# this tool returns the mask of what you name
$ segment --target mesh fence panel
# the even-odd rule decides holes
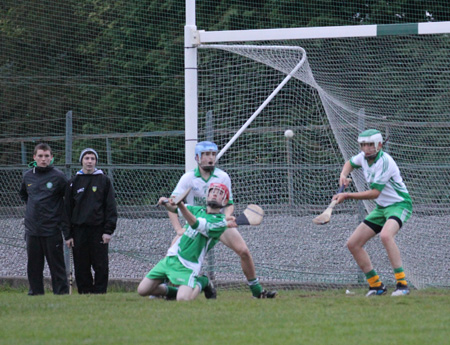
[[[432,36],[390,37],[366,39],[358,38],[304,41],[297,43],[305,48],[308,59],[298,71],[293,70],[304,55],[290,40],[285,46],[217,45],[205,46],[200,51],[200,109],[217,115],[212,135],[223,147],[290,72],[294,76],[223,155],[220,162],[231,173],[240,203],[260,202],[267,210],[265,223],[258,237],[258,245],[268,242],[268,248],[258,248],[273,257],[270,277],[289,277],[289,270],[278,272],[289,258],[298,274],[292,273],[296,282],[316,277],[317,282],[354,283],[349,277],[357,277],[345,244],[347,229],[358,206],[355,202],[347,204],[346,216],[331,219],[338,231],[312,227],[310,218],[304,216],[313,214],[327,203],[326,197],[334,194],[343,162],[359,152],[356,137],[366,128],[378,128],[389,138],[384,148],[396,159],[413,199],[415,214],[401,231],[398,241],[406,255],[403,264],[412,283],[419,288],[431,285],[448,286],[448,268],[442,270],[441,263],[448,260],[447,248],[450,242],[444,224],[448,222],[449,194],[441,186],[450,184],[448,157],[437,153],[449,147],[448,134],[449,127],[448,96],[449,79],[447,75],[449,41],[447,35]],[[383,247],[378,243],[375,252],[371,251],[376,269],[387,275],[383,280],[389,281],[391,268]],[[354,190],[363,191],[368,188],[361,172],[356,171],[353,175]],[[295,250],[288,250],[288,237],[280,236],[283,231],[288,232],[297,246]],[[360,217],[374,209],[374,201],[365,201]],[[287,129],[294,130],[295,136],[287,139],[283,133]],[[424,225],[424,219],[429,219],[429,225]],[[309,236],[318,231],[317,238]],[[304,234],[309,240],[303,243]],[[433,260],[427,259],[431,252]],[[422,239],[417,249],[418,238]],[[299,249],[304,245],[308,250]]]
[[[170,193],[184,170],[184,101],[183,46],[184,6],[178,1],[107,1],[73,0],[20,2],[7,0],[0,5],[0,260],[0,276],[26,276],[26,262],[23,237],[23,205],[18,196],[22,175],[32,158],[33,147],[39,142],[48,142],[52,146],[56,166],[70,176],[79,169],[78,156],[83,147],[94,147],[100,154],[100,166],[114,181],[120,213],[118,228],[111,246],[111,277],[140,279],[165,253],[173,235],[166,213],[154,206],[159,196]],[[398,239],[410,274],[417,272],[414,282],[417,286],[448,285],[448,271],[441,264],[449,261],[448,251],[440,250],[433,266],[427,258],[449,243],[445,230],[449,194],[441,192],[448,183],[448,158],[440,153],[448,147],[448,117],[448,75],[448,39],[431,46],[414,37],[398,37],[389,43],[389,49],[375,49],[371,40],[282,42],[276,44],[301,46],[306,49],[313,74],[319,86],[296,79],[289,82],[268,106],[270,121],[256,124],[245,132],[245,140],[240,140],[221,158],[220,165],[231,175],[238,213],[250,202],[262,204],[268,216],[260,228],[244,227],[241,231],[253,254],[258,274],[264,282],[294,287],[298,284],[326,287],[336,284],[362,284],[361,276],[344,243],[365,212],[359,204],[349,203],[337,209],[331,225],[319,229],[312,227],[311,218],[322,211],[336,187],[336,177],[343,162],[352,150],[357,126],[357,118],[334,121],[323,112],[336,108],[336,99],[351,108],[353,116],[363,108],[367,125],[377,125],[380,118],[388,115],[390,122],[381,129],[390,131],[389,151],[405,153],[397,158],[413,198],[421,197],[412,228],[400,232]],[[366,24],[406,23],[450,20],[448,1],[350,2],[301,2],[228,0],[197,2],[197,26],[203,30],[223,30]],[[202,67],[205,85],[216,85],[207,92],[200,90],[199,140],[212,136],[221,148],[285,74],[271,67],[263,70],[251,60],[240,60],[234,73],[232,58],[215,54],[210,60],[216,67]],[[214,253],[215,259],[205,270],[214,270],[218,282],[244,281],[238,257],[223,245],[218,245]],[[389,283],[393,276],[380,241],[373,241],[368,248],[379,271]],[[397,79],[397,88],[385,88],[374,75]],[[207,112],[213,112],[214,132],[208,132]],[[287,141],[283,133],[288,127],[297,134]],[[363,188],[360,177],[356,177],[354,190]],[[425,264],[430,266],[422,276]],[[421,75],[416,67],[424,67]]]

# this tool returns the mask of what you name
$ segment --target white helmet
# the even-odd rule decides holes
[[[376,151],[376,155],[379,151],[378,147],[380,143],[383,143],[383,140],[381,132],[375,129],[368,129],[359,134],[358,138],[358,142],[359,144],[368,143],[374,143],[374,144]],[[368,158],[374,158],[372,157],[365,157]]]

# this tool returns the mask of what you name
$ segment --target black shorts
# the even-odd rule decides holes
[[[382,229],[382,226],[379,225],[374,223],[367,220],[364,220],[363,223],[370,227],[376,234],[380,233]],[[392,219],[398,222],[398,223],[401,229],[402,226],[402,222],[399,218],[395,216],[392,216],[387,219]]]

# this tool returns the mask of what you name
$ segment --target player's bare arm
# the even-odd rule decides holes
[[[190,226],[193,226],[197,221],[196,217],[189,211],[183,201],[178,204],[178,208],[187,222]]]
[[[340,193],[333,196],[332,200],[337,200],[338,204],[343,202],[343,201],[348,199],[361,200],[372,200],[377,199],[381,192],[380,191],[376,189],[372,189],[367,191],[351,193]]]
[[[348,177],[353,170],[353,168],[350,163],[350,161],[347,161],[344,165],[340,175],[339,181],[339,185],[341,186],[343,185],[347,188],[350,182],[348,178]]]
[[[173,227],[175,231],[177,236],[176,239],[178,236],[182,236],[185,230],[183,227],[182,227],[177,214],[176,213],[168,212],[169,218]]]

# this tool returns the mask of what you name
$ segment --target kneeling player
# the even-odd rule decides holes
[[[160,198],[159,205],[164,205],[170,213],[179,211],[186,220],[189,226],[183,234],[169,249],[167,254],[143,279],[139,285],[137,290],[140,296],[165,296],[179,300],[194,300],[200,292],[204,291],[206,298],[215,298],[216,294],[213,286],[206,276],[198,275],[207,252],[218,242],[221,235],[228,228],[233,228],[237,227],[234,217],[227,217],[219,211],[228,203],[229,195],[229,190],[224,184],[212,183],[208,190],[206,207],[185,205],[182,201],[177,208],[172,199]],[[171,287],[163,283],[166,279],[178,287]]]

